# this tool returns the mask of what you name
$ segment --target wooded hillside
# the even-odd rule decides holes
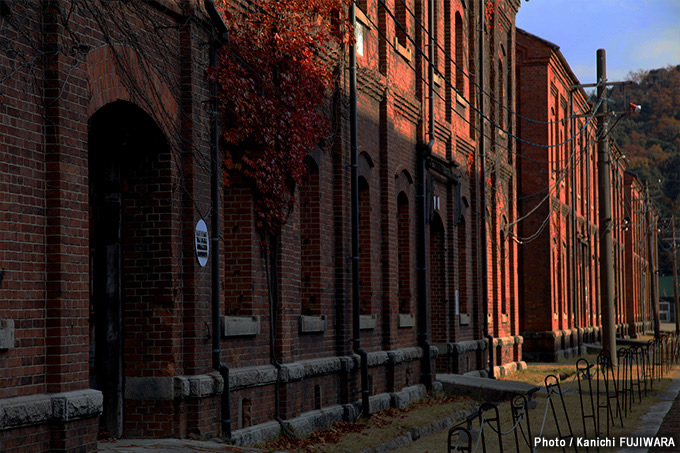
[[[675,216],[677,227],[680,225],[680,65],[647,71],[631,72],[628,78],[635,83],[628,86],[615,88],[612,96],[616,101],[616,112],[628,110],[629,103],[640,104],[642,108],[641,112],[621,119],[611,133],[628,161],[630,170],[636,173],[643,182],[648,182],[650,187],[650,196],[654,205],[658,207],[662,219],[669,219],[671,215]],[[660,233],[660,264],[662,275],[671,273],[669,254],[662,251],[671,245],[661,239],[668,238],[672,235],[668,229]],[[668,221],[663,221],[659,224],[662,229],[668,227]]]

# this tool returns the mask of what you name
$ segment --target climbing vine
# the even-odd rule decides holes
[[[217,67],[209,70],[219,83],[219,97],[223,128],[224,173],[226,185],[240,181],[251,182],[255,195],[256,228],[265,236],[277,235],[295,203],[294,192],[306,172],[305,158],[308,152],[323,143],[330,133],[329,117],[323,109],[332,90],[338,53],[350,40],[350,27],[346,19],[348,0],[266,0],[245,4],[222,0],[217,4],[229,30],[228,40],[218,59]]]

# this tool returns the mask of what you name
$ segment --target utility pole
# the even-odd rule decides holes
[[[656,226],[652,224],[652,218],[651,214],[648,183],[645,183],[645,213],[646,225],[648,261],[650,272],[650,303],[652,312],[654,327],[654,333],[656,339],[660,338],[660,328],[657,291],[658,287],[656,283],[656,273],[654,248],[655,244],[654,237],[654,231]]]
[[[680,304],[678,296],[678,287],[677,264],[677,242],[675,225],[675,221],[673,216],[671,217],[672,229],[672,235],[673,235],[671,251],[672,264],[673,272],[673,290],[674,298],[675,316],[676,334],[680,334]]]
[[[597,134],[598,132],[598,180],[599,202],[599,225],[600,239],[599,243],[600,257],[600,278],[602,325],[602,340],[603,348],[609,352],[610,362],[613,367],[617,366],[615,315],[614,286],[614,279],[612,249],[612,230],[610,165],[609,142],[607,135],[608,123],[608,103],[606,99],[606,53],[605,49],[597,49],[597,92],[599,100]]]

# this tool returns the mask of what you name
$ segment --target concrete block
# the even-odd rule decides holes
[[[95,417],[101,413],[103,405],[103,397],[101,392],[93,389],[50,394],[41,394],[18,397],[0,399],[0,430],[8,429],[54,421],[63,422],[84,418]]]
[[[372,314],[370,315],[360,315],[360,330],[371,330],[375,329],[376,325],[376,316]]]
[[[131,400],[171,400],[175,398],[175,382],[174,377],[125,377],[125,398]]]
[[[217,372],[204,375],[187,376],[189,387],[188,397],[201,398],[222,394],[224,387],[224,382],[222,376]]]
[[[355,354],[351,356],[347,356],[339,357],[341,364],[341,368],[343,372],[351,372],[359,366],[360,358],[358,355]]]
[[[404,352],[401,350],[392,350],[387,352],[389,358],[389,362],[392,364],[398,364],[404,362]]]
[[[398,392],[392,393],[390,395],[392,408],[393,407],[402,409],[408,407],[409,404],[422,399],[427,395],[427,391],[424,385],[420,384],[407,387]]]
[[[8,398],[0,400],[0,429],[43,423],[50,419],[52,415],[52,400],[49,394],[40,394],[13,398]]]
[[[388,362],[389,358],[387,351],[377,351],[375,352],[371,352],[367,354],[367,358],[368,366],[372,367],[384,365]]]
[[[434,393],[438,393],[442,391],[443,387],[442,383],[438,381],[434,381],[433,384],[433,391]]]
[[[359,415],[359,412],[356,406],[352,404],[346,404],[342,406],[343,408],[343,419],[352,422],[356,421]]]
[[[415,326],[415,315],[413,314],[401,314],[401,312],[398,316],[398,327],[401,328],[411,328]]]
[[[281,427],[277,421],[270,421],[253,426],[238,430],[232,432],[232,444],[236,446],[249,446],[259,444],[271,439],[278,437],[281,433]]]
[[[188,379],[184,376],[174,376],[174,392],[175,398],[184,398],[189,396],[190,392],[190,384]]]
[[[400,349],[404,356],[404,361],[409,362],[417,360],[423,357],[423,350],[418,347],[412,347],[408,348],[404,348]]]
[[[476,351],[479,347],[478,341],[474,340],[465,341],[454,343],[449,343],[447,346],[447,352],[450,351],[450,354],[463,354],[467,352]]]
[[[308,377],[331,374],[340,371],[342,367],[341,359],[337,357],[327,357],[329,358],[314,359],[299,362],[304,366],[306,376]]]
[[[15,342],[14,323],[14,319],[0,319],[0,350],[4,350],[13,349]]]
[[[427,390],[425,386],[421,384],[415,384],[417,385],[407,387],[403,390],[408,393],[411,403],[412,402],[418,401],[424,398],[427,394]]]
[[[56,394],[52,396],[52,416],[61,421],[68,421],[98,415],[102,412],[103,406],[103,396],[100,391],[89,389],[76,391],[67,392]]]
[[[302,414],[294,419],[288,421],[289,425],[297,435],[305,437],[317,430],[329,427],[332,422],[341,421],[344,416],[344,410],[343,406],[338,405],[313,411]]]
[[[221,319],[222,337],[228,337],[251,336],[258,335],[260,332],[260,317],[258,316],[241,317],[235,316],[222,316]]]
[[[327,327],[327,320],[325,315],[321,315],[319,316],[300,316],[298,320],[299,322],[299,329],[300,333],[321,333],[326,331]]]
[[[369,404],[370,412],[372,413],[384,410],[389,409],[391,404],[391,398],[390,394],[384,393],[383,394],[375,395],[369,397]]]
[[[406,391],[402,390],[403,391],[392,393],[390,395],[391,399],[390,403],[392,407],[400,409],[404,409],[408,407],[410,403],[410,395]]]
[[[484,377],[474,377],[470,375],[464,375],[438,374],[437,378],[442,382],[445,392],[452,394],[470,396],[468,397],[489,401],[498,401],[508,399],[515,393],[520,393],[524,394],[530,391],[534,391],[538,387],[525,383],[483,378]]]
[[[234,390],[244,388],[252,387],[274,383],[277,376],[277,371],[275,367],[271,365],[263,365],[261,366],[247,367],[235,369],[230,372],[230,388]]]
[[[305,376],[305,368],[303,364],[297,363],[290,363],[281,365],[281,380],[284,382],[289,382],[303,379]]]

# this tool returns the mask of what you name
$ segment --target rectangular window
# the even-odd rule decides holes
[[[356,21],[355,36],[356,41],[355,45],[356,53],[361,56],[364,56],[364,42],[366,30],[365,26],[360,22]]]
[[[401,0],[396,0],[395,9],[395,14],[396,20],[394,24],[395,28],[395,34],[398,44],[406,48],[408,44],[408,39],[407,35],[408,31],[407,22],[407,14],[405,2]]]

